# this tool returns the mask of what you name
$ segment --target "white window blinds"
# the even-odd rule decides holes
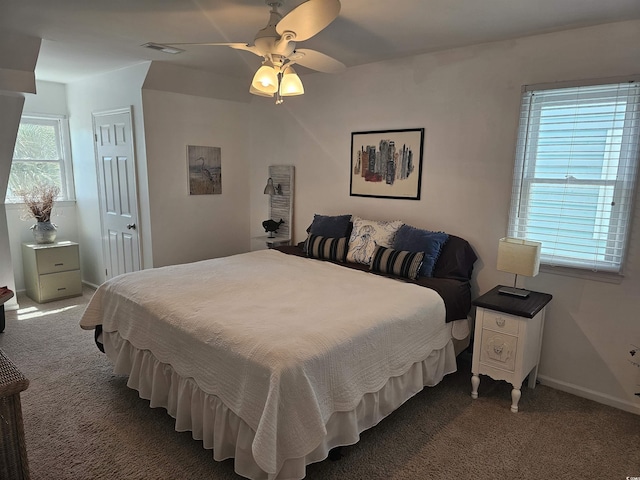
[[[638,149],[640,125],[640,89],[637,81],[627,83],[525,91],[522,98],[519,132],[516,153],[508,236],[542,242],[541,263],[546,264],[612,272],[621,272],[628,237],[638,162]]]
[[[18,192],[22,190],[28,190],[37,185],[45,184],[58,186],[60,190],[60,196],[57,200],[70,200],[74,198],[73,179],[70,152],[68,124],[65,117],[57,115],[47,115],[23,114],[18,131],[14,150],[5,202],[10,203],[22,203],[22,197]]]

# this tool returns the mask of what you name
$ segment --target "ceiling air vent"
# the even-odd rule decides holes
[[[184,51],[184,50],[178,48],[172,47],[165,45],[149,42],[142,45],[144,47],[158,51],[159,51],[170,54],[178,54]]]

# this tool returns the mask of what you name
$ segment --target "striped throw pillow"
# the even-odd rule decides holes
[[[370,270],[376,272],[392,274],[406,278],[412,279],[416,279],[419,273],[424,257],[424,252],[412,252],[397,250],[380,246],[377,246],[373,254],[370,265]]]
[[[305,242],[305,249],[308,257],[324,260],[329,260],[343,262],[345,261],[347,252],[347,237],[337,238],[326,237],[310,234]]]

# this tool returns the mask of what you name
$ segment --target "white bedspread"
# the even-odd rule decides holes
[[[286,255],[274,250],[265,250],[218,259],[141,271],[117,277],[100,286],[89,303],[80,323],[87,330],[101,323],[105,332],[115,332],[139,349],[151,351],[159,361],[170,364],[180,376],[194,379],[203,391],[216,396],[255,431],[253,454],[257,464],[266,472],[277,473],[285,459],[302,457],[314,449],[325,435],[325,424],[333,412],[353,410],[365,393],[378,391],[391,377],[402,375],[416,362],[424,359],[434,350],[443,348],[450,339],[450,328],[445,328],[445,306],[438,294],[429,289],[324,262]]]

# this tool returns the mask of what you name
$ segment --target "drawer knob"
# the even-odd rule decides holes
[[[494,349],[495,354],[500,355],[502,353],[504,345],[498,345],[500,346],[494,345],[493,349]]]
[[[497,318],[496,320],[496,324],[500,327],[504,327],[506,322],[504,318]]]

